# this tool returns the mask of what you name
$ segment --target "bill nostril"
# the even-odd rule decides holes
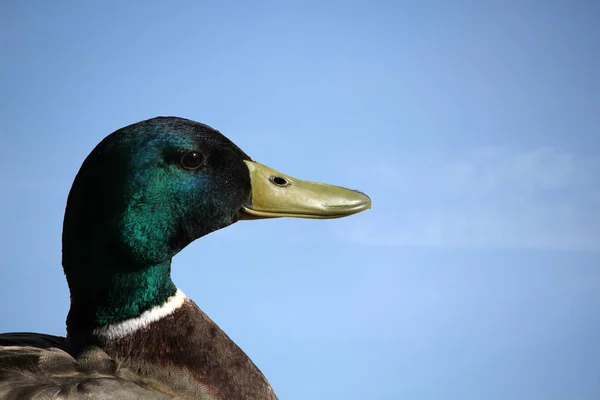
[[[271,182],[278,186],[283,187],[287,186],[291,183],[288,180],[282,177],[278,176],[271,176],[269,179]]]

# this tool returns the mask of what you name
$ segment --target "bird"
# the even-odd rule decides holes
[[[119,129],[105,137],[87,156],[75,177],[67,199],[62,231],[62,265],[70,293],[70,309],[66,317],[66,337],[38,333],[20,332],[0,334],[0,399],[138,399],[271,400],[278,399],[266,377],[251,360],[171,279],[172,258],[193,241],[238,221],[286,217],[324,219],[345,217],[371,208],[371,200],[365,193],[337,186],[305,181],[286,175],[253,160],[222,133],[205,124],[178,117],[154,117]]]

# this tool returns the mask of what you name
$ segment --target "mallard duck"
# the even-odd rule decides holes
[[[277,398],[265,377],[244,352],[190,299],[171,280],[171,259],[194,240],[239,220],[284,217],[315,218],[339,218],[370,209],[371,201],[364,193],[340,187],[303,181],[281,173],[254,161],[221,133],[204,124],[176,117],[157,117],[119,129],[102,140],[83,162],[70,191],[64,216],[62,265],[69,286],[71,303],[66,322],[66,337],[32,333],[8,333],[0,335],[0,399],[149,399],[260,400]]]

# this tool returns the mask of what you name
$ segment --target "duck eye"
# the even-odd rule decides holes
[[[291,183],[288,180],[282,177],[276,176],[272,176],[269,178],[271,182],[278,186],[283,187],[287,186]]]
[[[189,170],[194,170],[198,169],[201,165],[203,161],[203,157],[199,152],[195,151],[189,151],[184,154],[181,159],[180,163],[183,168]]]

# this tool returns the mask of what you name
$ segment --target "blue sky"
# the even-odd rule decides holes
[[[72,180],[86,155],[106,134],[131,123],[159,115],[175,115],[204,122],[222,131],[254,159],[296,177],[358,188],[372,196],[374,209],[351,218],[328,221],[283,220],[242,222],[196,241],[174,259],[174,280],[255,360],[282,399],[585,399],[600,399],[600,150],[600,7],[596,1],[265,2],[172,2],[8,2],[0,5],[0,115],[2,142],[0,149],[0,269],[0,331],[34,331],[63,335],[69,298],[60,263],[60,235],[65,202]]]

